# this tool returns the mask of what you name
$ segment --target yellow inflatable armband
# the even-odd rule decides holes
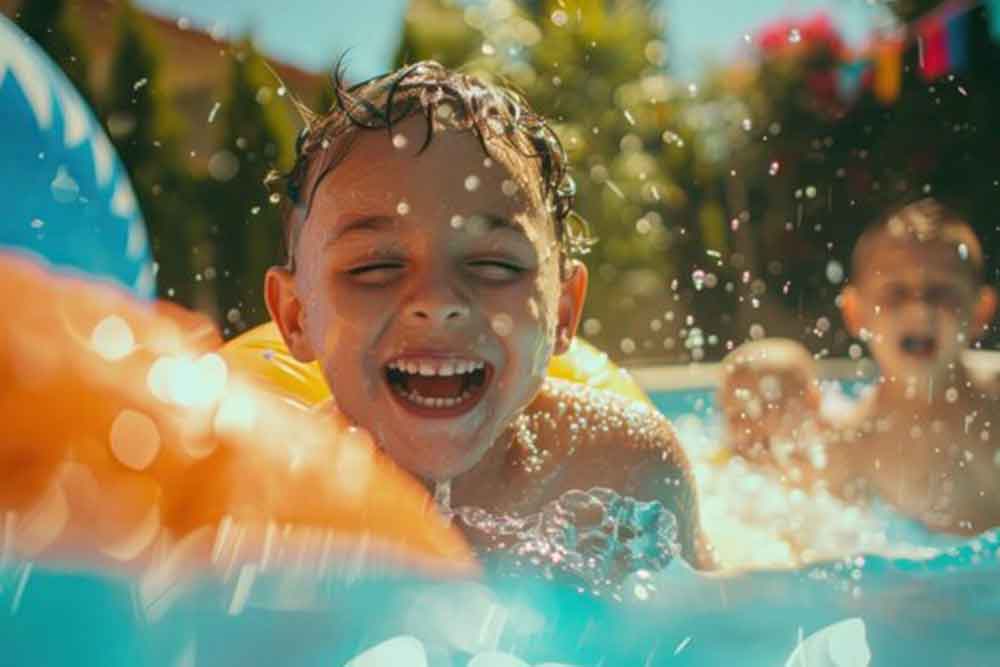
[[[296,360],[289,352],[276,325],[271,321],[249,330],[225,344],[219,352],[234,367],[239,368],[258,380],[288,401],[308,408],[330,398],[330,393],[317,362],[305,363]],[[581,339],[576,338],[567,354],[552,358],[547,375],[614,392],[622,396],[648,403],[649,399],[628,372],[614,364],[607,355]]]

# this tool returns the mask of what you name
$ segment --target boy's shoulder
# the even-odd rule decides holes
[[[548,377],[535,399],[523,415],[523,422],[528,426],[527,431],[536,440],[535,447],[568,466],[590,468],[606,463],[620,471],[641,463],[662,463],[683,468],[687,463],[673,429],[667,419],[650,404],[609,391],[579,383]]]

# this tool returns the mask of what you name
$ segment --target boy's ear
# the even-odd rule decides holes
[[[975,335],[981,335],[991,323],[996,313],[998,298],[996,290],[990,286],[982,286],[979,291],[979,295],[973,311],[974,322],[973,322]]]
[[[863,309],[861,302],[860,295],[857,288],[853,286],[848,286],[841,292],[840,299],[840,307],[843,319],[849,333],[854,337],[859,337],[861,330],[864,326]]]
[[[287,347],[294,358],[302,362],[314,361],[315,357],[304,331],[304,322],[305,314],[296,290],[294,275],[284,267],[271,267],[267,272],[265,278],[265,300],[269,313],[279,329]]]
[[[576,333],[582,314],[588,282],[588,274],[586,266],[577,260],[573,260],[568,267],[567,272],[561,283],[561,291],[558,307],[558,323],[557,327],[554,354],[559,355],[567,352]]]

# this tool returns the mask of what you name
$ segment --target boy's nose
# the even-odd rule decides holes
[[[426,298],[424,299],[416,300],[407,306],[405,312],[408,320],[419,325],[439,325],[459,323],[468,319],[470,311],[468,306],[462,303],[456,298]]]

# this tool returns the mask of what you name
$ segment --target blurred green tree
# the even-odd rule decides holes
[[[677,279],[692,255],[703,254],[700,228],[686,222],[698,218],[682,180],[693,176],[694,161],[680,112],[687,92],[666,74],[667,45],[662,41],[663,19],[655,12],[659,4],[640,0],[540,0],[531,3],[495,2],[468,5],[444,0],[414,0],[407,17],[398,56],[399,62],[429,59],[498,77],[523,92],[535,108],[552,121],[568,152],[578,188],[577,211],[600,241],[585,259],[592,272],[583,333],[616,356],[701,358],[705,341],[689,335],[694,321],[690,290],[682,290]]]
[[[198,250],[203,239],[206,219],[194,196],[195,181],[183,164],[181,146],[184,129],[179,117],[172,109],[170,97],[165,85],[161,56],[142,15],[128,2],[122,2],[117,17],[117,41],[112,58],[110,75],[102,107],[110,136],[130,176],[145,218],[157,267],[157,286],[159,295],[190,306],[197,302]]]
[[[208,166],[210,179],[204,186],[203,199],[211,201],[213,224],[210,231],[215,251],[214,267],[217,277],[218,311],[223,317],[224,333],[231,335],[268,319],[263,301],[262,278],[266,268],[281,260],[282,240],[279,199],[277,194],[269,195],[263,181],[272,168],[288,169],[292,164],[295,130],[283,106],[287,104],[287,91],[247,39],[233,46],[227,96],[219,113],[221,130],[220,149],[211,158]]]
[[[16,23],[43,48],[67,75],[84,98],[93,105],[95,100],[90,81],[90,60],[82,34],[74,14],[63,0],[33,0],[21,4],[15,16]]]

